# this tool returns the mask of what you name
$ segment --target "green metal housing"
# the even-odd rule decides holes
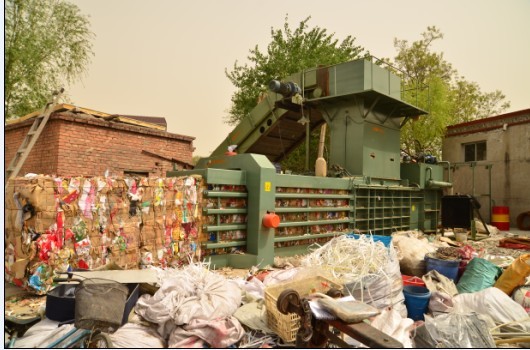
[[[426,114],[422,110],[401,101],[401,83],[399,77],[370,61],[358,60],[327,67],[317,68],[295,74],[285,80],[298,84],[301,95],[286,97],[270,91],[245,119],[241,121],[209,158],[201,159],[193,171],[168,172],[168,176],[201,174],[209,189],[202,194],[205,201],[203,233],[207,233],[209,239],[201,245],[203,254],[217,266],[245,267],[273,264],[273,257],[307,253],[308,246],[315,243],[322,244],[337,235],[356,231],[384,235],[400,230],[419,229],[434,233],[440,220],[441,189],[451,184],[443,179],[444,166],[432,164],[400,164],[400,128],[408,118]],[[278,174],[273,163],[280,161],[306,139],[306,134],[326,122],[330,130],[330,153],[327,164],[341,167],[352,176],[340,178]],[[262,223],[263,216],[272,212],[280,216],[279,228],[266,228]],[[239,154],[230,156],[225,154],[229,145],[235,145]]]

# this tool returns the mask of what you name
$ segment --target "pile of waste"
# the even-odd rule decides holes
[[[117,348],[228,348],[313,347],[319,346],[380,347],[383,341],[409,348],[459,347],[482,348],[504,347],[530,343],[530,285],[526,282],[530,272],[530,254],[521,254],[511,260],[492,254],[485,246],[471,242],[457,242],[423,235],[415,230],[387,236],[348,234],[335,237],[324,245],[312,245],[305,256],[275,259],[277,266],[253,267],[248,270],[223,269],[213,270],[208,262],[197,262],[191,255],[187,264],[176,266],[147,265],[144,270],[138,270],[136,281],[122,271],[121,277],[131,292],[126,299],[120,326],[108,330],[108,340]],[[15,340],[12,346],[24,348],[44,347],[55,342],[61,344],[82,331],[77,328],[77,321],[67,323],[54,317],[43,300],[51,297],[47,296],[17,297],[8,302],[9,321],[13,322],[33,312],[38,322]],[[340,328],[342,323],[354,330],[340,332],[340,341],[324,331]],[[104,271],[92,270],[94,274],[120,276],[120,270]],[[146,269],[155,278],[142,280]],[[28,312],[16,307],[29,305]],[[62,285],[51,283],[51,291]]]
[[[515,252],[499,247],[503,238],[496,235],[482,241],[455,242],[444,237],[428,237],[413,231],[397,233],[393,235],[393,243],[398,251],[403,277],[405,300],[409,313],[408,317],[412,317],[417,325],[413,340],[416,347],[456,347],[487,348],[509,346],[516,344],[530,343],[528,304],[530,300],[526,300],[526,293],[530,288],[528,278],[530,274],[530,255],[520,251]]]

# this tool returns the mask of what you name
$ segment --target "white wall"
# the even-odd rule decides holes
[[[463,144],[482,141],[487,141],[487,160],[476,162],[474,181],[475,195],[481,204],[481,214],[486,221],[490,220],[488,197],[479,195],[489,193],[488,171],[483,165],[491,163],[491,194],[496,206],[508,206],[510,210],[510,220],[511,226],[516,226],[516,216],[523,212],[530,211],[530,123],[507,126],[506,130],[499,128],[493,130],[464,135],[450,136],[445,138],[442,149],[443,159],[452,163],[464,163],[464,157]],[[473,194],[473,169],[467,164],[461,164],[452,172],[453,184],[453,194]]]

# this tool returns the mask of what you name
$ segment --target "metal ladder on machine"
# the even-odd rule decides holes
[[[59,98],[64,91],[64,87],[58,91],[54,91],[49,101],[45,106],[42,113],[37,116],[34,121],[28,132],[6,170],[5,175],[5,186],[7,187],[8,180],[17,176],[25,161],[35,144],[47,123],[52,112],[53,112]]]

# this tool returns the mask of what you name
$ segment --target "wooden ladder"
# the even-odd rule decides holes
[[[25,161],[45,127],[52,112],[53,112],[59,98],[64,91],[63,87],[60,91],[54,91],[49,101],[45,106],[42,113],[35,118],[34,122],[30,128],[28,133],[25,137],[18,149],[15,155],[11,161],[5,173],[5,184],[7,185],[8,180],[17,176]]]

